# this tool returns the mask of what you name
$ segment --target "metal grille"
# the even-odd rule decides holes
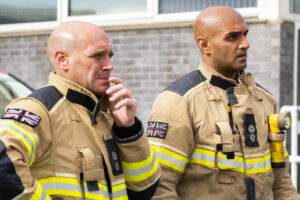
[[[236,8],[255,7],[257,6],[257,0],[159,0],[159,13],[161,14],[166,13],[187,12],[195,11],[199,11],[207,7],[214,6],[218,6],[225,5]]]

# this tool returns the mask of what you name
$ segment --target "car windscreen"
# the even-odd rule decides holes
[[[9,102],[15,98],[29,95],[32,91],[32,90],[19,81],[9,75],[4,73],[0,73],[0,114],[2,114],[3,113],[6,106]]]

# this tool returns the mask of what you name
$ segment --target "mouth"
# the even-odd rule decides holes
[[[242,53],[240,54],[239,54],[235,57],[238,59],[247,59],[247,53]]]

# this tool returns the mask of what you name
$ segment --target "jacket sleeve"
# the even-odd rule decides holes
[[[194,138],[187,106],[186,101],[182,96],[170,91],[164,91],[159,95],[155,101],[150,115],[150,119],[148,123],[147,134],[150,141],[151,149],[155,150],[161,169],[161,176],[159,184],[153,199],[178,199],[176,191],[177,184],[181,180],[183,173],[184,175],[186,165],[188,164],[189,158],[195,146],[194,142]]]
[[[149,143],[147,138],[144,134],[142,124],[136,117],[135,119],[135,123],[132,127],[126,128],[117,127],[114,123],[113,128],[113,135],[114,139],[118,146],[119,150],[127,188],[128,198],[134,200],[144,200],[151,199],[157,187],[157,185],[160,175],[160,169],[158,165],[158,162],[153,151],[151,151]]]
[[[46,149],[49,144],[50,136],[49,118],[46,111],[44,109],[39,103],[32,99],[28,98],[22,98],[14,101],[8,105],[5,113],[1,116],[0,123],[0,200],[7,200],[15,198],[22,199],[51,199],[43,190],[41,185],[39,185],[38,181],[33,178],[30,171],[30,167]],[[48,135],[43,133],[48,133]]]
[[[273,186],[274,198],[275,200],[279,200],[283,199],[288,200],[295,200],[299,199],[295,186],[292,184],[291,177],[289,171],[289,167],[288,158],[286,158],[285,167],[283,168],[273,169],[274,175],[275,177]]]

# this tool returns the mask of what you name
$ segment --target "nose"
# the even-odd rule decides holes
[[[248,49],[250,46],[248,39],[246,36],[243,36],[242,42],[241,40],[239,47],[240,45],[240,49]]]
[[[113,65],[110,57],[107,57],[105,60],[104,66],[103,69],[105,71],[112,71],[113,69]]]

